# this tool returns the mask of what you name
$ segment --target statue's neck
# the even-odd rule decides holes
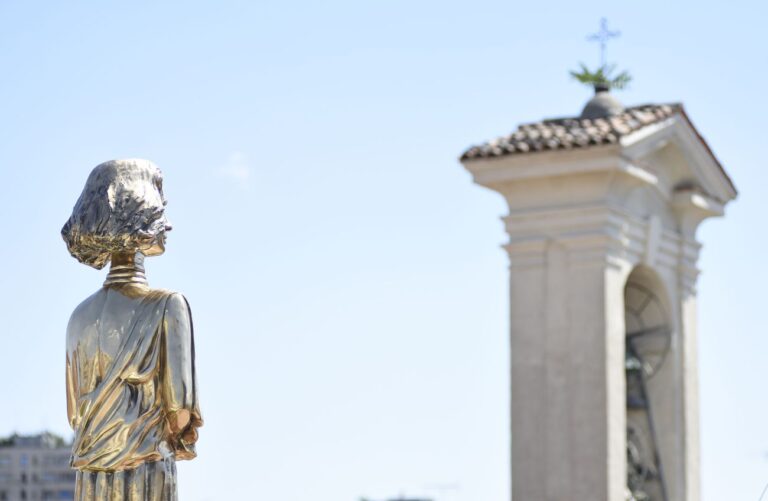
[[[148,286],[144,268],[144,255],[139,252],[134,253],[116,253],[112,255],[110,270],[104,283],[105,287],[118,285],[129,284],[146,287]]]

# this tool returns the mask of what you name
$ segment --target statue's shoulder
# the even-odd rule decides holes
[[[75,342],[87,329],[95,324],[95,320],[99,318],[106,302],[107,296],[105,289],[100,289],[80,303],[74,310],[70,317],[67,328],[67,337],[68,343]]]
[[[173,312],[178,311],[185,311],[189,310],[189,305],[187,300],[182,293],[165,289],[153,289],[148,292],[147,300],[152,301],[161,301],[165,302],[165,310]]]
[[[75,309],[76,312],[80,309],[88,308],[90,305],[99,304],[103,304],[106,300],[107,294],[107,290],[102,287],[89,296],[80,303]]]
[[[147,300],[154,301],[164,300],[171,301],[176,301],[180,300],[185,301],[183,294],[179,292],[166,289],[150,289],[147,293]]]
[[[189,326],[189,328],[184,328],[180,330],[184,332],[191,330],[191,310],[188,302],[184,295],[178,292],[161,289],[150,291],[158,306],[161,301],[163,306],[162,313],[168,324],[176,326],[183,325]]]
[[[82,318],[90,313],[96,314],[102,310],[107,298],[106,290],[103,288],[95,292],[80,303],[74,310],[70,318],[70,323],[75,320]]]

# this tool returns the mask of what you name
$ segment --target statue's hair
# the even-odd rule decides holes
[[[165,201],[162,192],[162,174],[158,167],[148,160],[130,159],[104,162],[93,169],[69,219],[62,229],[61,233],[71,255],[84,264],[100,270],[108,263],[113,253],[139,251],[150,246],[165,229],[167,222],[164,216]]]

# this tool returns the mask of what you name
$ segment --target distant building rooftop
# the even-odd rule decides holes
[[[14,434],[5,438],[0,438],[0,448],[5,447],[28,448],[36,448],[53,449],[67,446],[69,444],[61,437],[49,432],[45,432],[37,435],[22,435]]]

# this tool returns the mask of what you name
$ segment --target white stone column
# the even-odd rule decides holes
[[[698,272],[696,265],[700,245],[694,241],[683,241],[680,273],[680,316],[681,322],[683,389],[684,427],[684,469],[685,501],[699,501],[701,497],[700,490],[700,447],[699,424],[699,381],[696,283]]]
[[[578,499],[597,501],[623,501],[626,484],[624,346],[623,289],[628,269],[614,253],[615,242],[605,227],[582,229],[576,234],[568,234],[569,227],[563,226],[561,235],[543,239],[516,233],[507,248],[510,258],[511,366],[512,488],[514,500],[568,501]]]
[[[682,398],[683,406],[683,456],[682,460],[684,493],[683,501],[699,501],[701,497],[700,482],[699,384],[696,284],[699,273],[697,265],[701,245],[696,239],[696,232],[700,224],[707,218],[722,216],[724,211],[723,205],[697,193],[684,191],[675,194],[672,198],[672,203],[679,225],[680,242],[677,267],[679,297],[677,302],[680,321],[681,345]]]

